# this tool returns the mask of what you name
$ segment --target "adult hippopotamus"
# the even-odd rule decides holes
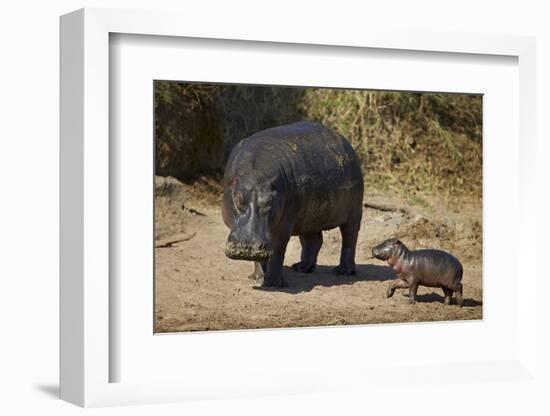
[[[444,301],[445,305],[450,305],[453,291],[456,295],[457,305],[462,306],[463,300],[463,286],[461,282],[463,274],[463,268],[459,260],[445,251],[432,249],[410,250],[399,240],[394,237],[381,243],[372,249],[373,256],[379,259],[387,261],[397,274],[397,278],[391,281],[387,290],[387,297],[391,297],[397,288],[409,288],[409,303],[414,304],[417,291],[419,285],[442,288],[445,297]]]
[[[355,258],[356,243],[361,222],[364,183],[359,159],[350,143],[340,134],[316,122],[300,122],[261,131],[239,142],[229,154],[223,181],[224,191],[222,211],[223,220],[230,230],[225,249],[226,256],[232,259],[255,261],[254,271],[250,277],[265,286],[286,287],[282,272],[286,247],[291,235],[298,235],[302,246],[300,261],[292,266],[299,272],[309,273],[314,270],[322,243],[322,231],[340,227],[342,243],[339,265],[333,270],[337,274],[351,275],[356,273]]]

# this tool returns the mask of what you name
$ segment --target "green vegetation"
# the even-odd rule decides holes
[[[481,198],[482,187],[482,96],[460,94],[395,92],[333,89],[201,84],[156,81],[155,89],[156,170],[159,175],[170,175],[183,179],[195,174],[212,174],[219,177],[226,157],[235,143],[257,131],[278,125],[304,120],[316,120],[338,131],[350,140],[362,160],[367,189],[389,189],[412,196],[424,193],[433,193],[445,198],[468,195]]]

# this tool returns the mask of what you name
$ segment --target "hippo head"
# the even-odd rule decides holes
[[[382,260],[387,260],[395,254],[397,254],[400,247],[403,247],[403,243],[399,240],[395,238],[391,238],[386,240],[373,248],[372,253],[375,258]]]
[[[282,199],[278,194],[276,186],[277,177],[269,178],[255,172],[250,174],[233,178],[230,191],[226,190],[228,203],[233,204],[231,208],[234,214],[234,221],[225,248],[225,253],[227,257],[238,260],[261,261],[267,260],[273,253],[272,233],[281,216],[282,211],[281,207]]]

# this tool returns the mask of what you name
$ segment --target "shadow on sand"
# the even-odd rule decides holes
[[[395,278],[395,273],[391,267],[367,264],[357,264],[357,274],[353,276],[334,275],[332,271],[335,266],[324,266],[318,265],[313,273],[308,274],[295,272],[291,267],[285,266],[283,270],[284,276],[288,286],[284,288],[256,288],[259,290],[264,290],[277,291],[294,294],[311,291],[314,287],[321,286],[327,287],[341,285],[347,285],[363,281],[383,281],[390,280]]]
[[[291,267],[285,266],[283,270],[284,276],[288,286],[283,288],[271,288],[256,287],[257,290],[276,291],[293,294],[308,292],[318,286],[328,287],[342,285],[349,285],[356,282],[367,281],[388,281],[396,278],[394,270],[388,266],[384,266],[368,264],[357,264],[357,274],[353,276],[334,275],[332,271],[335,266],[322,266],[318,265],[313,273],[306,274],[294,271]],[[428,303],[443,303],[444,299],[443,295],[434,292],[425,294],[418,294],[416,297],[417,302]],[[463,307],[472,307],[481,306],[483,303],[473,299],[465,298],[463,301]],[[404,296],[408,296],[408,290],[397,290]]]
[[[418,294],[415,298],[417,302],[428,303],[432,303],[436,302],[439,303],[444,303],[444,297],[438,293],[432,292],[433,293],[422,294]],[[483,303],[473,299],[464,298],[463,303],[463,307],[474,307],[481,306]],[[456,301],[453,296],[452,304],[456,304]]]

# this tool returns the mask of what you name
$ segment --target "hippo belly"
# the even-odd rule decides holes
[[[332,229],[340,226],[348,222],[350,215],[355,213],[350,207],[357,204],[358,197],[352,193],[335,189],[329,194],[332,198],[322,198],[318,200],[312,199],[304,202],[302,206],[302,210],[298,210],[299,215],[297,215],[293,230],[292,235],[308,234]],[[328,195],[322,191],[317,193],[313,192],[312,195]],[[361,202],[362,200],[362,192],[361,194]]]
[[[284,286],[282,267],[286,246],[291,235],[299,235],[302,246],[301,260],[293,266],[300,272],[314,271],[319,250],[322,244],[322,231],[340,226],[342,234],[342,247],[340,265],[334,269],[337,274],[355,274],[355,248],[362,215],[363,181],[359,159],[349,142],[339,134],[317,123],[302,122],[261,131],[238,143],[229,156],[224,176],[224,196],[222,210],[224,221],[231,231],[226,246],[226,255],[230,258],[257,262],[252,277],[262,281],[263,286]]]

